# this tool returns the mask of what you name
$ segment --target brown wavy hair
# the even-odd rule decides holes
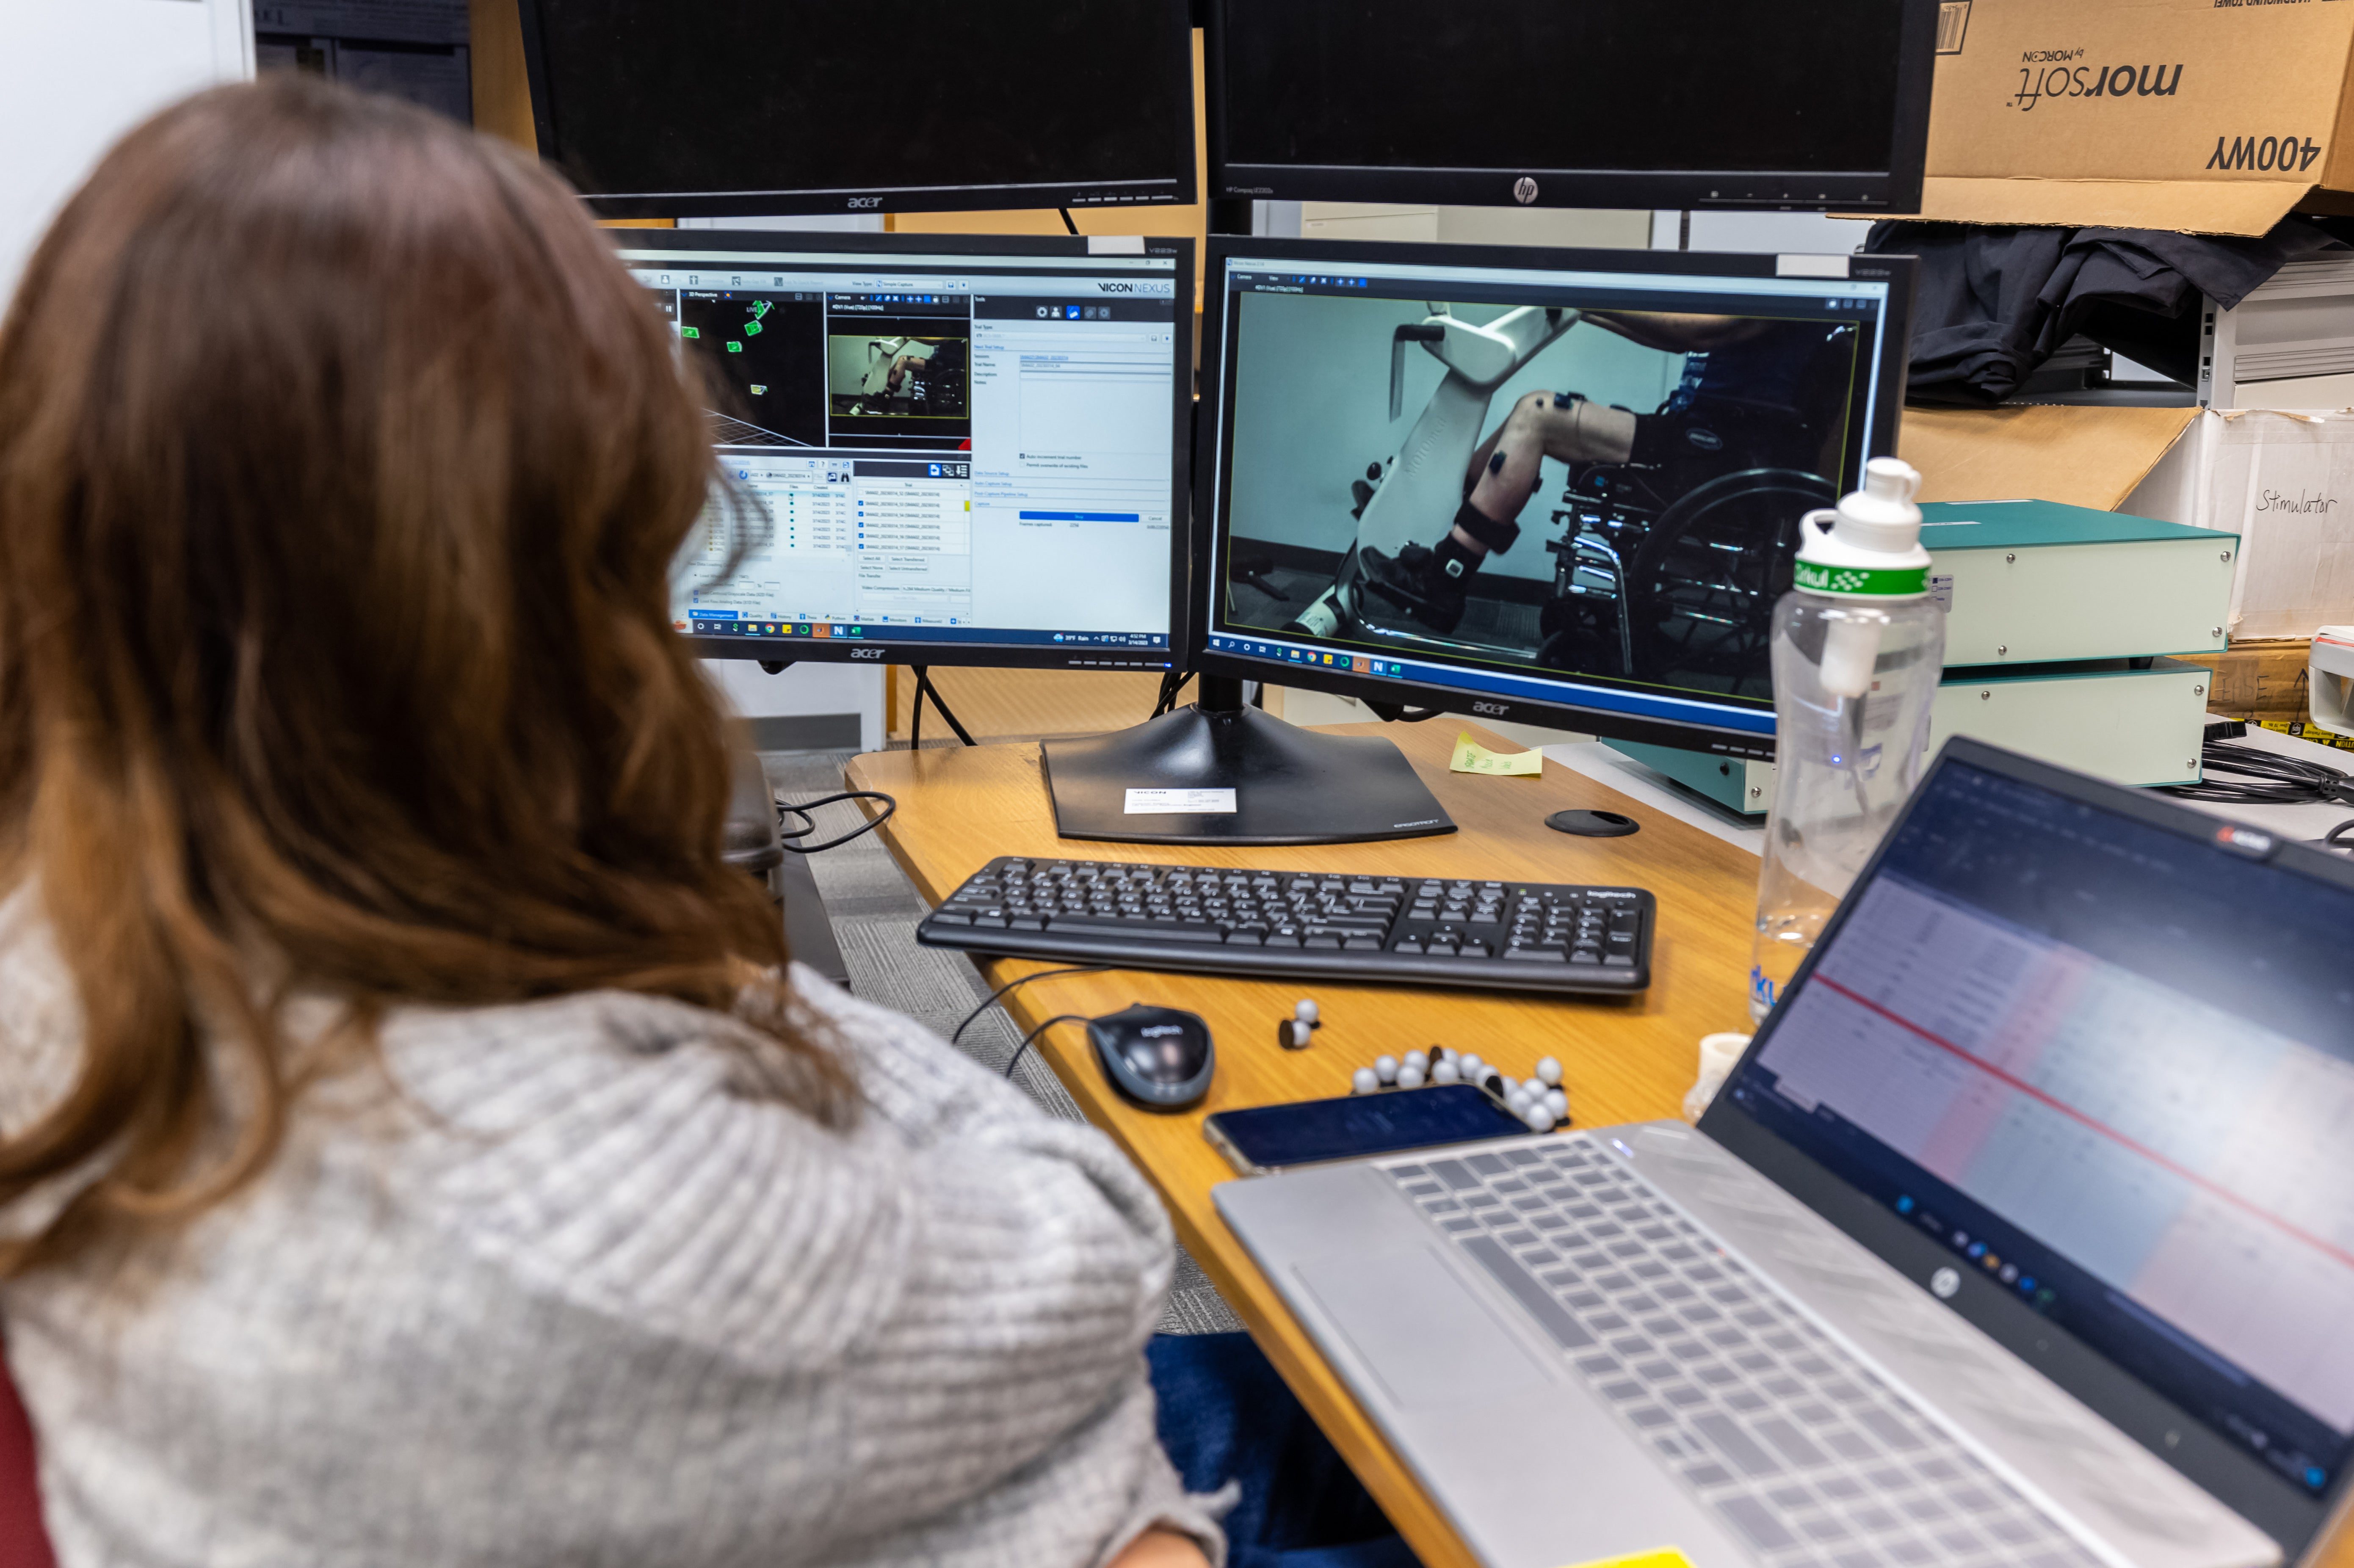
[[[719,858],[731,777],[725,715],[670,620],[670,572],[719,481],[699,399],[664,321],[561,183],[513,152],[408,106],[292,75],[201,94],[151,119],[109,154],[34,253],[0,333],[0,880],[35,894],[77,989],[87,1032],[78,1081],[52,1113],[0,1147],[0,1206],[95,1161],[100,1178],[42,1234],[0,1250],[0,1275],[71,1250],[94,1219],[166,1223],[215,1202],[270,1160],[301,1074],[279,1022],[292,991],[341,998],[363,1035],[397,1003],[479,1006],[613,987],[748,1014],[778,1092],[828,1122],[851,1114],[848,1078],[786,992],[782,926],[761,887]]]

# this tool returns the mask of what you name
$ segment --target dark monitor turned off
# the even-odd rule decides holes
[[[1212,195],[1225,197],[1584,207],[1913,211],[1920,193],[1938,12],[1937,0],[1812,0],[1802,5],[1759,5],[1748,0],[1662,0],[1646,5],[1527,4],[1512,0],[1217,0],[1210,30]]]
[[[1185,204],[1195,198],[1191,28],[1187,0],[997,0],[986,5],[899,7],[778,0],[522,0],[521,14],[540,149],[603,214],[618,217],[776,215]]]

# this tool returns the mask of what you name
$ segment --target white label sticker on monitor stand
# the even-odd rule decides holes
[[[1125,814],[1232,814],[1236,810],[1235,789],[1131,789],[1125,790]]]

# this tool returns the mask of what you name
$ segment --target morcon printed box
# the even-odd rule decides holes
[[[2354,56],[2354,5],[2337,0],[1945,0],[1941,11],[1922,217],[1978,223],[2119,227],[2260,235],[2292,209],[2354,212],[2354,93],[2349,93],[2349,56]]]

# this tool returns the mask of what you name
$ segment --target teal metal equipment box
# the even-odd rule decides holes
[[[2051,761],[2137,786],[2187,782],[2197,779],[2209,673],[2165,657],[2222,651],[2240,540],[2238,535],[2050,502],[2011,500],[1923,504],[1922,543],[1931,554],[1931,593],[1946,609],[1945,679],[1934,711],[1932,749],[1955,733],[1976,736]],[[1737,813],[1762,814],[1773,800],[1774,767],[1650,745],[1612,743],[1621,751]]]
[[[2239,543],[2237,535],[2041,500],[1924,503],[1921,540],[1932,556],[1931,589],[1948,612],[1944,662],[1948,669],[2221,652]]]

